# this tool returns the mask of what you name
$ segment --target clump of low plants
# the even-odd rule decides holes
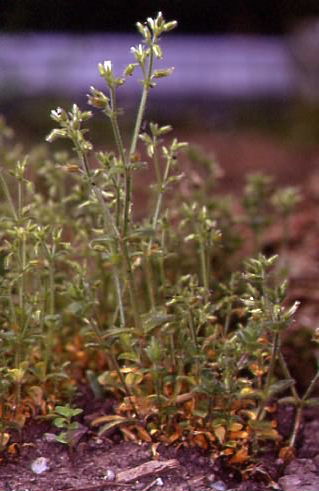
[[[188,178],[181,173],[179,159],[188,144],[169,137],[172,127],[153,122],[144,125],[148,98],[159,82],[173,73],[173,67],[159,68],[155,64],[164,57],[160,38],[177,26],[175,21],[168,22],[159,14],[136,25],[143,41],[130,49],[134,60],[119,75],[109,60],[98,65],[104,88],[91,87],[87,102],[95,109],[102,112],[113,131],[114,147],[96,150],[88,129],[93,113],[74,104],[70,110],[58,108],[50,113],[56,125],[47,138],[50,143],[62,138],[71,143],[71,154],[60,148],[51,156],[44,148],[36,148],[28,158],[19,157],[13,167],[9,152],[0,174],[0,181],[4,198],[1,232],[1,359],[4,375],[0,393],[2,407],[8,405],[15,421],[36,414],[56,414],[54,424],[63,430],[55,439],[72,446],[69,436],[77,429],[73,418],[82,410],[57,404],[69,397],[76,384],[84,381],[86,373],[95,394],[113,397],[117,402],[115,412],[97,417],[91,424],[104,434],[117,427],[126,439],[201,447],[216,456],[224,455],[233,465],[248,463],[264,441],[272,440],[277,445],[293,447],[294,437],[286,444],[276,428],[273,407],[279,396],[290,390],[298,408],[305,406],[305,400],[296,395],[294,385],[281,351],[281,337],[292,321],[298,305],[285,305],[286,282],[279,282],[272,270],[277,258],[260,254],[261,235],[268,223],[271,180],[261,176],[250,177],[244,192],[245,220],[253,230],[255,255],[237,263],[237,271],[230,271],[226,258],[238,251],[244,239],[236,226],[244,220],[234,217],[231,202],[206,193],[188,192],[188,202],[180,206],[167,206],[170,191]],[[142,89],[130,138],[121,131],[123,111],[118,105],[118,90],[137,72]],[[134,218],[136,175],[151,166],[155,177],[152,187],[152,204],[140,221]],[[297,195],[287,191],[273,196],[273,205],[280,209],[283,220],[287,220],[297,200]],[[12,134],[2,126],[2,137],[5,142]],[[307,400],[316,382],[315,378],[306,395]]]

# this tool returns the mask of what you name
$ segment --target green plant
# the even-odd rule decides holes
[[[66,445],[71,448],[72,448],[77,440],[76,436],[76,432],[79,428],[79,423],[76,421],[72,421],[74,417],[76,417],[84,411],[78,408],[73,408],[68,405],[63,406],[57,405],[54,410],[54,412],[49,416],[54,418],[52,422],[55,427],[62,430],[62,431],[55,436],[55,441]]]
[[[63,138],[71,141],[73,153],[57,150],[52,156],[46,148],[34,148],[26,160],[18,147],[6,148],[12,132],[0,125],[4,163],[0,175],[4,204],[0,232],[3,240],[0,252],[1,336],[0,356],[4,375],[0,394],[2,407],[9,404],[11,419],[24,421],[31,414],[53,414],[55,426],[62,429],[55,439],[74,448],[74,434],[80,427],[72,420],[82,410],[57,404],[66,399],[86,374],[96,395],[108,394],[117,400],[116,413],[103,415],[92,422],[102,434],[118,426],[125,438],[203,447],[217,456],[226,455],[231,464],[241,464],[250,460],[264,440],[282,441],[269,410],[273,399],[286,390],[295,389],[281,352],[281,336],[291,323],[297,304],[288,309],[284,303],[286,283],[279,283],[272,271],[277,258],[260,255],[261,235],[270,222],[270,205],[273,188],[270,178],[260,175],[248,178],[243,201],[247,222],[255,235],[255,256],[242,261],[239,251],[244,239],[240,234],[241,219],[234,213],[231,200],[211,193],[207,181],[199,190],[200,172],[213,171],[213,188],[218,176],[218,165],[209,158],[190,152],[199,174],[190,174],[190,183],[182,190],[186,178],[179,170],[179,155],[188,145],[175,139],[167,140],[172,127],[151,122],[146,129],[143,124],[149,94],[161,78],[171,75],[173,69],[155,69],[155,62],[163,57],[159,37],[175,27],[177,22],[166,22],[160,12],[156,18],[137,24],[143,42],[131,49],[134,59],[118,77],[110,61],[99,64],[99,71],[109,93],[92,87],[88,99],[91,106],[102,111],[109,121],[114,135],[115,150],[96,150],[87,132],[93,114],[73,105],[70,111],[59,108],[50,113],[57,126],[46,139],[50,142]],[[122,133],[121,118],[123,113],[117,102],[117,92],[138,69],[142,75],[140,100],[130,137]],[[134,216],[136,175],[147,166],[153,168],[152,207],[139,221]],[[298,199],[287,191],[272,200],[284,219],[288,218]],[[176,191],[184,192],[189,202],[181,205],[170,190],[174,185]],[[295,400],[299,409],[305,402],[299,396]],[[282,378],[278,374],[278,365],[282,367]],[[313,390],[316,377],[308,390]]]

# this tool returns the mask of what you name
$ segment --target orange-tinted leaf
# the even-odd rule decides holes
[[[249,433],[246,431],[238,431],[234,432],[230,432],[230,433],[229,437],[233,440],[243,439],[247,439],[249,437]]]
[[[126,427],[121,425],[120,430],[123,434],[126,439],[131,441],[135,441],[137,440],[137,436],[135,435],[133,431],[132,431]]]
[[[230,460],[229,462],[232,464],[241,464],[245,462],[249,459],[249,456],[248,451],[246,447],[244,447],[239,450],[236,453]]]
[[[265,370],[264,369],[264,368],[260,366],[260,365],[256,363],[253,363],[249,365],[249,367],[251,371],[255,376],[259,377],[263,375]]]
[[[27,417],[27,415],[25,414],[19,413],[21,414],[17,414],[14,419],[14,423],[21,428],[23,427],[26,421]]]
[[[0,441],[2,449],[7,445],[10,439],[10,434],[6,432],[5,432],[0,435]],[[13,444],[11,445],[15,445],[17,444]]]
[[[295,452],[296,454],[294,447],[288,446],[281,448],[280,452],[279,453],[279,458],[283,460],[285,463],[289,463],[295,456]]]
[[[243,426],[243,424],[237,422],[233,422],[229,427],[229,431],[234,432],[236,432],[242,430]]]
[[[258,439],[267,439],[280,441],[282,438],[278,432],[277,430],[270,428],[269,429],[265,428],[266,429],[258,430],[256,431],[256,435]]]
[[[205,434],[200,433],[194,435],[191,440],[195,445],[203,449],[207,450],[208,448],[208,444],[207,440],[204,435]]]
[[[103,423],[110,422],[116,421],[118,424],[123,423],[127,421],[127,418],[117,415],[105,415],[94,419],[91,423],[91,426],[98,426]]]
[[[232,448],[228,448],[224,450],[220,453],[223,455],[230,455],[234,454],[234,451],[236,451]]]
[[[177,425],[176,430],[173,434],[168,437],[167,442],[169,443],[173,443],[177,441],[177,440],[181,438],[182,434],[182,429],[178,426]]]
[[[259,344],[268,345],[269,345],[269,339],[266,339],[268,338],[264,336],[260,336],[257,341],[258,341]]]
[[[207,439],[211,442],[215,442],[216,440],[215,434],[214,436],[211,432],[206,432],[204,433]]]
[[[19,447],[17,443],[11,443],[13,444],[9,445],[8,449],[8,453],[12,456],[17,455]],[[9,437],[10,439],[10,436]]]
[[[143,441],[151,443],[152,441],[152,439],[150,435],[144,427],[140,425],[136,425],[136,430],[137,428],[138,435]]]
[[[226,430],[223,426],[218,426],[220,427],[214,428],[214,432],[217,438],[221,445],[222,444],[223,444],[225,440]]]

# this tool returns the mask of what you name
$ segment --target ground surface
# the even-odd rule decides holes
[[[117,433],[100,438],[89,429],[89,422],[92,417],[105,412],[111,402],[92,402],[92,396],[85,390],[81,397],[84,414],[81,422],[84,426],[83,436],[74,453],[69,454],[63,445],[47,441],[44,433],[53,429],[46,424],[31,421],[22,432],[18,454],[7,457],[0,467],[0,491],[73,491],[129,489],[147,491],[203,491],[214,490],[263,491],[267,489],[281,489],[285,491],[319,491],[319,410],[307,411],[298,439],[296,459],[287,466],[278,458],[277,451],[270,449],[251,471],[249,481],[242,480],[238,469],[227,467],[221,460],[213,461],[208,454],[196,449],[157,448],[159,465],[152,467],[154,460],[151,446],[122,441]],[[281,184],[299,184],[305,197],[293,219],[290,245],[291,283],[289,300],[299,299],[301,304],[292,332],[311,332],[319,326],[319,246],[318,212],[319,204],[319,146],[303,148],[284,145],[254,133],[232,134],[219,133],[180,136],[183,139],[195,141],[206,149],[215,153],[225,172],[221,187],[226,191],[238,191],[242,184],[244,173],[261,170],[276,177]],[[292,371],[297,380],[298,388],[302,391],[313,374],[315,367],[315,353],[304,350],[303,337],[288,334],[285,346],[285,354],[289,358]],[[284,437],[288,436],[294,409],[287,407],[278,413],[279,429]],[[267,250],[276,251],[281,230],[274,226],[263,242]],[[31,468],[31,464],[40,457],[47,459],[42,464],[48,469],[37,475]],[[128,475],[123,472],[148,462],[153,462]],[[112,484],[113,477],[117,481]]]

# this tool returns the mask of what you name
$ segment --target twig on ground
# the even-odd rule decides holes
[[[124,488],[129,486],[131,484],[127,483],[119,483],[113,482],[109,482],[101,483],[97,485],[83,488],[68,488],[64,491],[104,491],[109,488],[112,487]]]
[[[159,478],[154,479],[152,482],[150,482],[145,488],[144,487],[142,491],[149,491],[155,484],[156,486],[157,480]]]

